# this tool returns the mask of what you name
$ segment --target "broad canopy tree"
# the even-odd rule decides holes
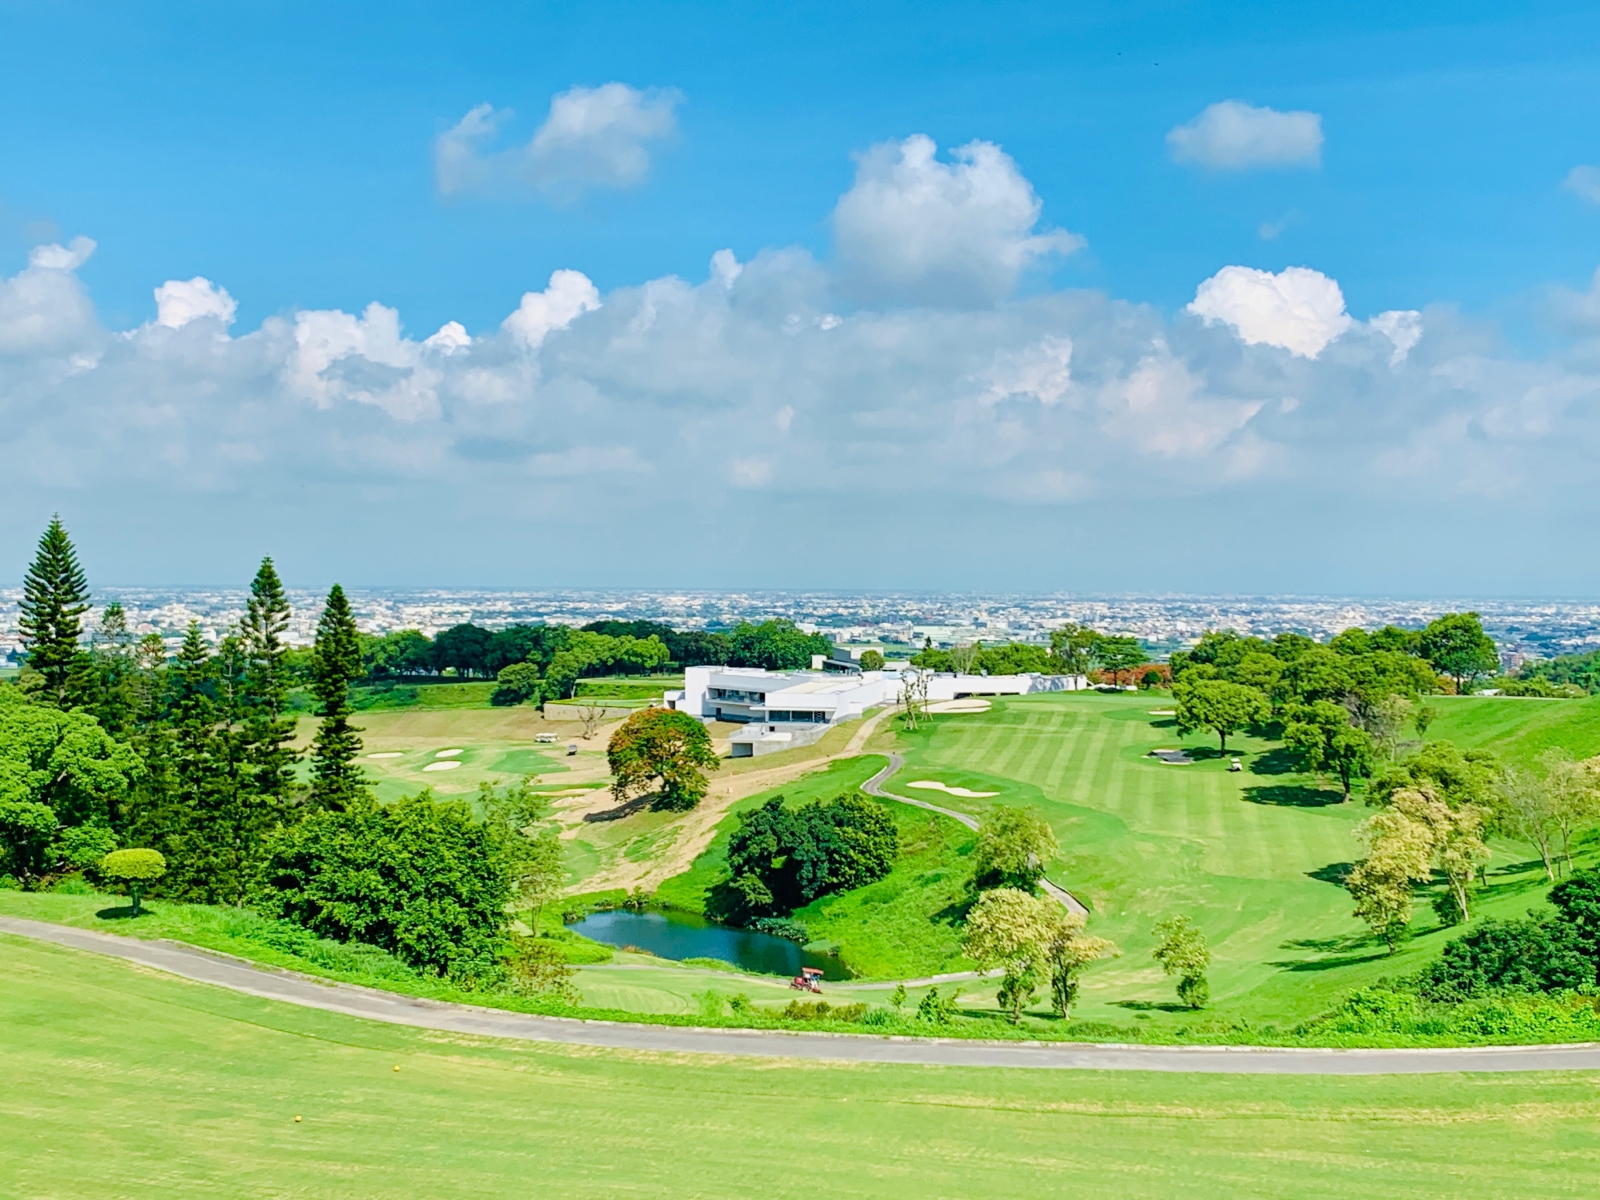
[[[788,914],[822,895],[864,886],[888,875],[899,853],[898,827],[884,806],[860,794],[844,793],[827,802],[817,802],[790,809],[779,795],[754,811],[741,814],[740,825],[730,840],[728,854],[732,893],[718,902],[729,918]]]
[[[682,811],[695,808],[709,787],[703,772],[714,768],[718,761],[705,725],[686,712],[661,708],[646,708],[630,716],[613,734],[608,745],[608,763],[614,779],[613,792],[621,803],[654,787],[660,788],[652,807],[659,810]]]
[[[1049,824],[1037,810],[997,805],[986,811],[980,820],[977,840],[973,855],[974,884],[979,890],[1005,887],[1033,893],[1050,865],[1059,854],[1059,844]]]
[[[1371,735],[1352,724],[1348,710],[1340,705],[1324,700],[1290,708],[1283,735],[1284,744],[1298,753],[1306,769],[1333,775],[1339,779],[1345,802],[1351,798],[1353,780],[1371,776],[1375,759]]]
[[[1265,696],[1253,688],[1219,679],[1201,679],[1193,683],[1182,681],[1174,685],[1174,693],[1177,724],[1180,733],[1187,734],[1203,728],[1209,728],[1219,735],[1220,751],[1225,753],[1227,738],[1231,734],[1266,721],[1270,715],[1270,705]]]
[[[1451,677],[1458,692],[1466,692],[1479,677],[1495,674],[1500,664],[1494,642],[1484,632],[1477,612],[1446,614],[1431,622],[1422,632],[1418,645],[1420,653],[1440,672]]]
[[[52,874],[89,866],[116,846],[113,828],[118,806],[145,766],[129,746],[108,736],[87,713],[61,711],[28,701],[11,688],[0,689],[0,852],[5,856],[2,870],[30,886]]]

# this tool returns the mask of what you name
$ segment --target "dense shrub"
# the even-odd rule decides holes
[[[863,796],[849,793],[789,810],[780,796],[741,816],[741,824],[729,843],[728,862],[734,880],[716,898],[720,916],[738,919],[787,914],[822,895],[864,886],[888,875],[898,854],[898,831],[886,808]]]
[[[1600,868],[1590,868],[1577,872],[1554,887],[1549,894],[1549,900],[1556,908],[1562,921],[1573,928],[1579,951],[1587,958],[1591,966],[1591,981],[1595,980],[1600,971]]]
[[[1529,917],[1509,920],[1486,920],[1467,934],[1446,944],[1440,958],[1423,969],[1414,981],[1417,992],[1428,999],[1447,1000],[1478,998],[1499,993],[1524,993],[1572,990],[1594,981],[1594,965],[1585,957],[1579,932],[1573,925],[1559,918],[1536,919]]]
[[[264,912],[293,921],[322,936],[341,941],[361,941],[388,950],[413,967],[469,982],[496,978],[510,892],[509,859],[494,830],[476,819],[467,803],[436,801],[427,793],[387,806],[364,800],[343,812],[317,811],[278,836],[270,847],[257,904]]]
[[[1450,1043],[1475,1041],[1528,1042],[1586,1041],[1600,1039],[1600,1013],[1593,998],[1569,993],[1557,996],[1539,994],[1499,995],[1452,1003],[1435,1002],[1403,988],[1376,986],[1352,994],[1338,1008],[1299,1027],[1294,1033],[1315,1041],[1330,1041],[1383,1039],[1401,1042],[1435,1039]]]

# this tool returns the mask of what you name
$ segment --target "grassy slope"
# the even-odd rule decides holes
[[[0,1107],[9,1153],[0,1156],[0,1194],[78,1198],[168,1197],[641,1195],[971,1198],[1113,1193],[1128,1200],[1254,1196],[1455,1198],[1589,1195],[1600,1159],[1600,1089],[1592,1076],[1238,1077],[940,1069],[705,1058],[512,1043],[386,1026],[236,995],[68,951],[0,939],[7,986],[0,990],[0,1050],[7,1072]]]
[[[1124,957],[1090,969],[1079,1016],[1094,1020],[1178,1022],[1188,1018],[1165,1011],[1173,992],[1149,958],[1154,921],[1174,912],[1189,912],[1208,935],[1215,957],[1210,976],[1215,1016],[1290,1023],[1325,1009],[1338,995],[1384,974],[1401,974],[1436,953],[1446,933],[1427,933],[1393,959],[1381,953],[1350,914],[1348,898],[1332,873],[1359,852],[1351,830],[1370,811],[1320,789],[1316,781],[1286,773],[1268,744],[1243,737],[1229,742],[1247,764],[1243,773],[1228,773],[1226,759],[1211,757],[1187,766],[1169,766],[1144,757],[1155,746],[1215,747],[1215,737],[1178,738],[1170,719],[1151,714],[1167,705],[1148,696],[1087,694],[1005,699],[987,714],[940,718],[930,727],[902,735],[908,764],[890,790],[922,777],[999,794],[992,800],[939,799],[939,803],[976,812],[990,804],[1037,805],[1052,822],[1064,851],[1051,877],[1081,896],[1094,910],[1093,928],[1123,946]],[[1542,880],[1520,846],[1501,846],[1481,911],[1499,915],[1518,914],[1540,898]],[[1433,924],[1424,906],[1417,926]]]
[[[1429,700],[1441,713],[1429,730],[1429,738],[1452,741],[1464,747],[1488,746],[1508,762],[1526,767],[1533,766],[1539,754],[1550,748],[1564,749],[1582,758],[1600,754],[1600,696],[1579,700],[1554,700],[1502,697],[1440,697]]]

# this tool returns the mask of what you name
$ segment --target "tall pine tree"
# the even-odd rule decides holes
[[[218,753],[218,706],[215,698],[214,665],[198,624],[191,622],[182,645],[166,676],[170,688],[166,720],[171,732],[172,787],[160,816],[161,848],[170,865],[163,889],[176,898],[205,901],[213,899],[211,880],[220,867],[212,843],[227,757]]]
[[[333,585],[319,622],[312,656],[313,689],[318,701],[319,727],[311,747],[312,775],[310,798],[313,804],[334,811],[342,811],[367,794],[365,775],[355,761],[362,747],[359,729],[350,724],[349,685],[362,674],[359,637],[347,598],[340,585]]]
[[[37,554],[27,573],[20,608],[19,628],[30,668],[43,676],[41,698],[60,708],[70,707],[72,678],[79,648],[83,614],[89,609],[89,588],[70,539],[58,515],[53,516],[39,543]]]
[[[245,744],[255,790],[281,807],[288,805],[294,790],[294,765],[299,756],[289,747],[295,733],[295,719],[287,715],[289,682],[286,660],[289,648],[284,639],[290,617],[290,606],[270,556],[264,558],[251,586],[251,593],[240,632],[244,657],[241,704]]]

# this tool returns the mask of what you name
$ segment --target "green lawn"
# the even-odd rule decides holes
[[[483,781],[502,785],[532,774],[547,791],[574,786],[573,775],[584,781],[576,786],[597,785],[604,779],[604,743],[585,744],[578,756],[566,757],[564,746],[574,732],[570,725],[546,724],[538,711],[530,706],[484,708],[442,706],[362,711],[353,717],[364,742],[360,763],[379,798],[388,802],[429,787],[443,797],[471,797]],[[300,721],[299,743],[308,745],[317,722],[306,717]],[[561,740],[552,746],[535,743],[536,735],[552,731]],[[425,769],[452,761],[462,765],[442,770]],[[309,773],[309,762],[301,762],[302,773]],[[441,756],[441,751],[461,751]]]
[[[1507,762],[1526,767],[1533,766],[1539,754],[1550,748],[1564,749],[1583,759],[1600,753],[1600,695],[1579,700],[1571,699],[1556,700],[1507,697],[1434,697],[1428,701],[1441,712],[1428,732],[1429,738],[1452,741],[1464,747],[1490,746]]]
[[[1173,988],[1150,959],[1152,925],[1166,915],[1188,912],[1208,935],[1215,956],[1210,976],[1214,1017],[1289,1024],[1325,1009],[1354,986],[1413,969],[1454,933],[1427,932],[1391,959],[1353,918],[1337,872],[1360,853],[1351,831],[1371,811],[1286,768],[1282,752],[1259,740],[1238,736],[1228,745],[1246,769],[1231,773],[1212,736],[1178,737],[1161,695],[1083,693],[999,699],[988,713],[944,717],[900,737],[907,764],[889,789],[976,813],[991,804],[1036,805],[1052,823],[1064,851],[1049,875],[1091,906],[1093,930],[1120,943],[1124,956],[1090,970],[1079,1015],[1095,1021],[1187,1021],[1189,1017],[1168,1011]],[[1542,896],[1542,879],[1524,846],[1498,845],[1482,913],[1517,915]],[[918,779],[997,794],[988,799],[966,799],[905,787]],[[1153,747],[1193,748],[1199,761],[1170,766],[1147,757]],[[1436,924],[1424,901],[1415,926],[1426,931]],[[1478,703],[1523,706],[1530,702],[1489,700]],[[1539,702],[1579,709],[1587,702]],[[1435,727],[1443,737],[1453,709]]]
[[[1600,1160],[1600,1078],[1580,1074],[1343,1078],[1002,1071],[759,1061],[545,1046],[404,1029],[242,996],[70,951],[0,937],[1,1128],[0,1195],[73,1198],[306,1197],[702,1196],[959,1197],[1114,1195],[1124,1200],[1227,1197],[1432,1198],[1590,1195]]]

